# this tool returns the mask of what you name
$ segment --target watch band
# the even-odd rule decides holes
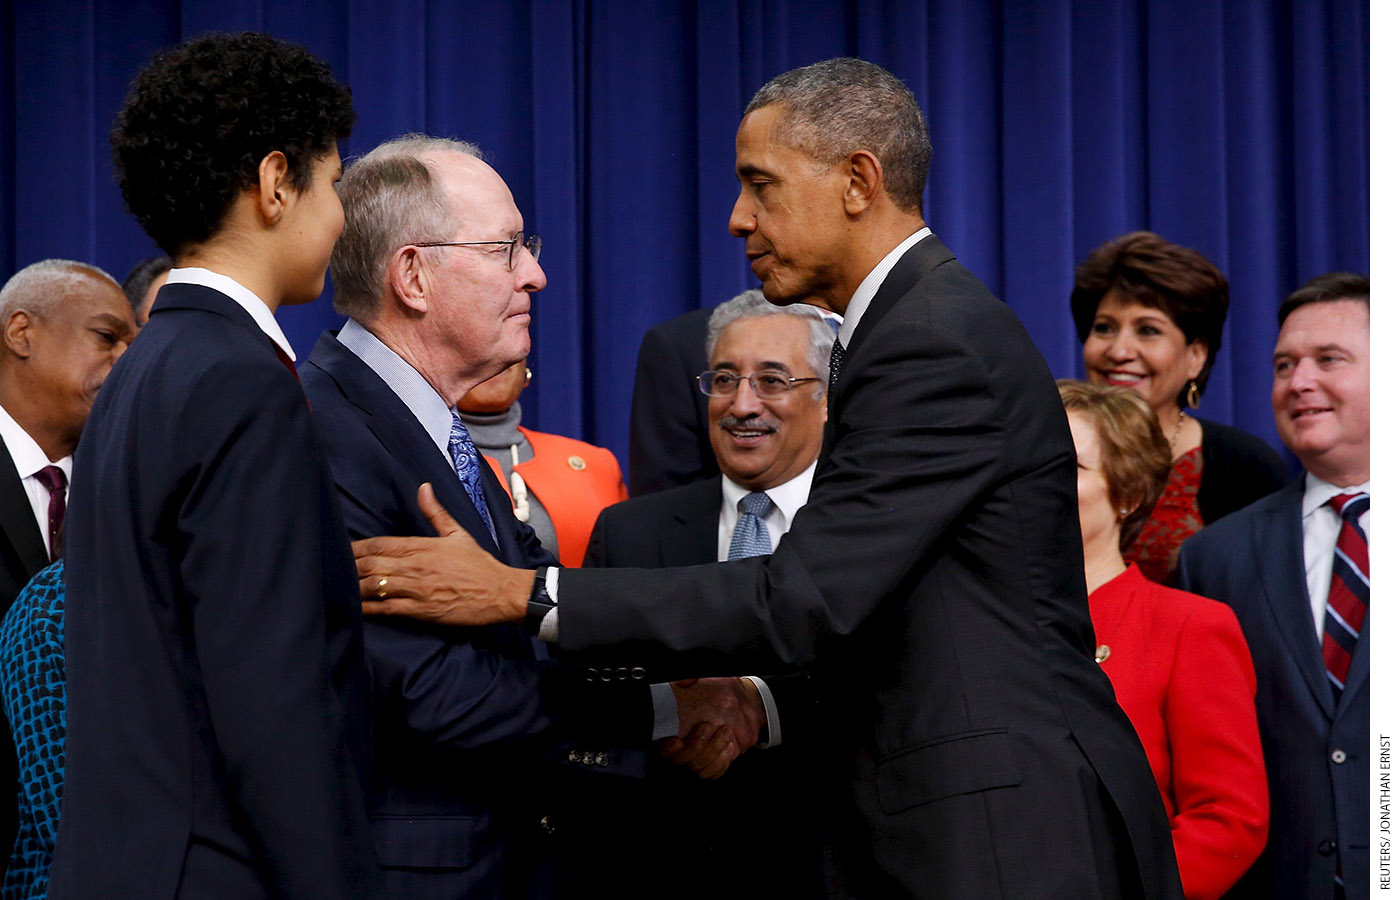
[[[548,567],[541,567],[537,569],[527,606],[524,625],[531,637],[538,635],[542,621],[549,611],[556,607],[556,602],[549,594],[547,588],[547,575]]]

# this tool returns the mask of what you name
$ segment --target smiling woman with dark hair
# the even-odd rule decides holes
[[[1229,301],[1229,285],[1221,271],[1199,252],[1170,242],[1152,232],[1138,231],[1115,238],[1093,250],[1077,269],[1070,304],[1083,349],[1086,378],[1091,384],[1124,386],[1143,398],[1152,410],[1171,448],[1173,466],[1164,492],[1143,525],[1140,536],[1124,553],[1154,582],[1170,581],[1180,543],[1205,525],[1281,487],[1287,475],[1279,456],[1257,437],[1234,428],[1191,416],[1186,410],[1199,406],[1221,345]]]

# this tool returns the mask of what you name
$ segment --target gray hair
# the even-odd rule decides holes
[[[86,281],[93,279],[109,282],[116,291],[121,292],[121,286],[105,271],[95,266],[78,261],[62,259],[46,259],[31,264],[16,272],[0,290],[0,322],[7,320],[12,313],[21,309],[39,316],[49,315],[57,303],[85,286]]]
[[[807,350],[807,360],[813,371],[825,385],[829,377],[830,356],[835,337],[834,331],[816,308],[805,304],[779,306],[769,303],[760,290],[748,290],[716,307],[708,321],[705,347],[707,360],[711,359],[719,336],[727,326],[742,319],[776,316],[788,316],[806,320],[809,327],[809,338]]]
[[[361,323],[377,316],[391,253],[408,243],[449,240],[456,227],[446,196],[432,166],[420,158],[426,153],[445,150],[481,159],[478,146],[459,140],[412,133],[384,142],[346,168],[338,189],[345,214],[345,226],[332,254],[330,270],[334,288],[334,310]]]
[[[834,58],[789,71],[769,81],[752,97],[743,114],[778,103],[784,106],[775,133],[778,138],[823,164],[833,165],[860,149],[870,151],[883,165],[886,191],[898,208],[918,213],[933,154],[927,124],[911,91],[900,80],[876,64],[852,58]]]

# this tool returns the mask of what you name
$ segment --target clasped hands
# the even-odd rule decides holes
[[[418,491],[418,504],[440,537],[376,537],[353,542],[364,614],[403,616],[444,625],[475,626],[523,620],[535,572],[506,565],[482,548],[439,503],[426,483]],[[719,778],[738,755],[755,744],[767,717],[757,689],[749,680],[735,678],[704,678],[672,683],[680,718],[679,736],[663,740],[660,754],[706,778]]]

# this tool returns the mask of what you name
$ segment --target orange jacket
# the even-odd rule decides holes
[[[563,566],[578,567],[582,563],[594,523],[602,509],[627,498],[627,492],[617,460],[609,450],[567,437],[533,431],[522,427],[521,431],[531,445],[533,456],[516,467],[528,489],[543,505],[555,529],[559,546],[558,556]],[[483,453],[484,458],[509,495],[510,489],[500,464]]]

